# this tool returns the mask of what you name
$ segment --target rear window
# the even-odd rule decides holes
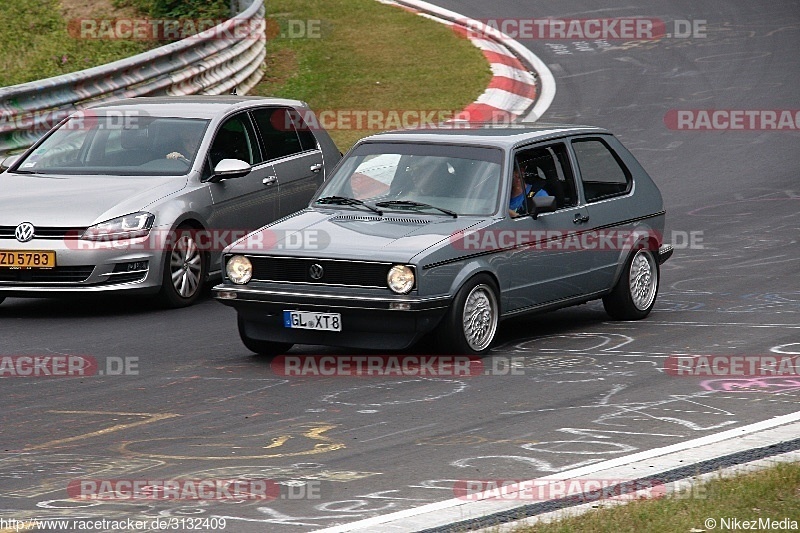
[[[630,191],[631,183],[631,174],[610,147],[603,141],[599,139],[579,139],[572,142],[573,149],[576,157],[587,202],[591,202],[618,195],[625,194]]]

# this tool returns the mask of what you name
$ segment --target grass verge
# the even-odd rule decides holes
[[[766,520],[770,522],[787,519],[800,525],[800,464],[782,464],[754,473],[738,475],[734,477],[715,479],[693,491],[692,497],[676,497],[653,500],[641,500],[622,505],[598,509],[579,516],[551,523],[519,528],[514,533],[561,533],[574,532],[607,533],[651,531],[664,532],[696,533],[740,529],[733,526],[733,520],[748,521]],[[775,527],[762,529],[763,522],[760,527],[748,528],[757,530],[780,529]]]
[[[465,39],[457,38],[450,28],[394,7],[385,6],[373,0],[270,0],[267,5],[271,22],[268,26],[278,35],[268,42],[267,74],[251,94],[296,98],[306,101],[316,111],[429,111],[458,112],[480,95],[491,80],[491,71],[481,52]],[[357,139],[377,131],[366,129],[357,130],[343,122],[329,131],[341,150],[346,151]]]
[[[71,12],[67,20],[62,13],[62,5],[56,0],[0,0],[0,10],[8,22],[0,32],[0,87],[8,86],[51,77],[88,68],[128,57],[154,47],[159,43],[137,40],[110,40],[88,39],[70,35],[68,28],[70,20],[85,17],[97,18],[123,15],[109,7],[107,11],[93,7],[85,12]]]

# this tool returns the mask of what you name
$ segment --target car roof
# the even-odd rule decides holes
[[[490,123],[454,122],[431,128],[398,130],[376,134],[365,138],[360,142],[415,142],[476,145],[497,147],[505,149],[512,149],[522,144],[572,135],[589,133],[610,134],[607,129],[591,126],[564,124],[533,123],[525,124],[507,124],[499,125]]]
[[[141,97],[117,100],[112,102],[105,102],[90,107],[93,111],[100,112],[111,110],[122,112],[128,111],[155,116],[197,118],[211,119],[238,109],[244,109],[261,105],[277,105],[293,107],[307,108],[307,104],[299,100],[250,96],[226,95],[193,95],[191,96],[175,96]]]

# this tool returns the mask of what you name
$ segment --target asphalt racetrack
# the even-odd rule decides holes
[[[58,518],[87,519],[226,518],[226,531],[306,531],[453,498],[455,484],[464,479],[529,479],[607,459],[688,440],[798,411],[800,378],[761,378],[734,386],[722,379],[673,376],[663,370],[668,355],[752,356],[800,353],[800,134],[797,128],[769,129],[677,129],[677,112],[712,110],[754,112],[798,109],[800,1],[705,2],[640,0],[636,3],[563,1],[536,3],[506,0],[439,0],[437,4],[477,19],[534,18],[652,17],[665,21],[668,32],[680,35],[687,26],[674,20],[701,21],[696,37],[649,40],[519,39],[547,64],[556,80],[558,94],[542,120],[607,126],[638,158],[663,191],[667,212],[667,239],[676,245],[675,255],[662,267],[660,294],[652,316],[636,324],[610,321],[599,303],[503,322],[491,357],[482,363],[489,374],[470,377],[285,377],[239,344],[234,311],[207,298],[194,308],[162,312],[141,301],[90,299],[71,301],[8,299],[0,307],[0,355],[73,355],[94,357],[104,375],[64,378],[3,378],[0,415],[0,518]],[[75,480],[233,479],[267,479],[278,484],[275,499],[78,501],[68,499],[68,485]],[[291,354],[343,354],[347,351],[300,345]]]

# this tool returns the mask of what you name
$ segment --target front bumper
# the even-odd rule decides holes
[[[452,302],[452,297],[422,297],[394,295],[379,295],[363,292],[348,294],[320,291],[308,292],[290,288],[243,287],[228,283],[214,286],[212,294],[221,303],[235,308],[241,321],[244,332],[250,339],[295,344],[314,344],[364,349],[405,349],[436,328]],[[288,328],[284,326],[283,312],[288,310],[339,313],[342,319],[342,331],[336,332]]]
[[[24,244],[10,239],[0,239],[0,250],[15,252],[40,251],[51,251],[56,253],[56,267],[52,269],[13,269],[0,266],[0,296],[29,297],[63,296],[118,291],[149,293],[157,292],[161,285],[163,253],[147,246],[147,241],[127,241],[118,246],[89,244],[77,240],[57,239],[35,239]]]
[[[658,254],[658,260],[659,266],[665,262],[673,255],[674,249],[673,245],[665,244],[659,247]]]

